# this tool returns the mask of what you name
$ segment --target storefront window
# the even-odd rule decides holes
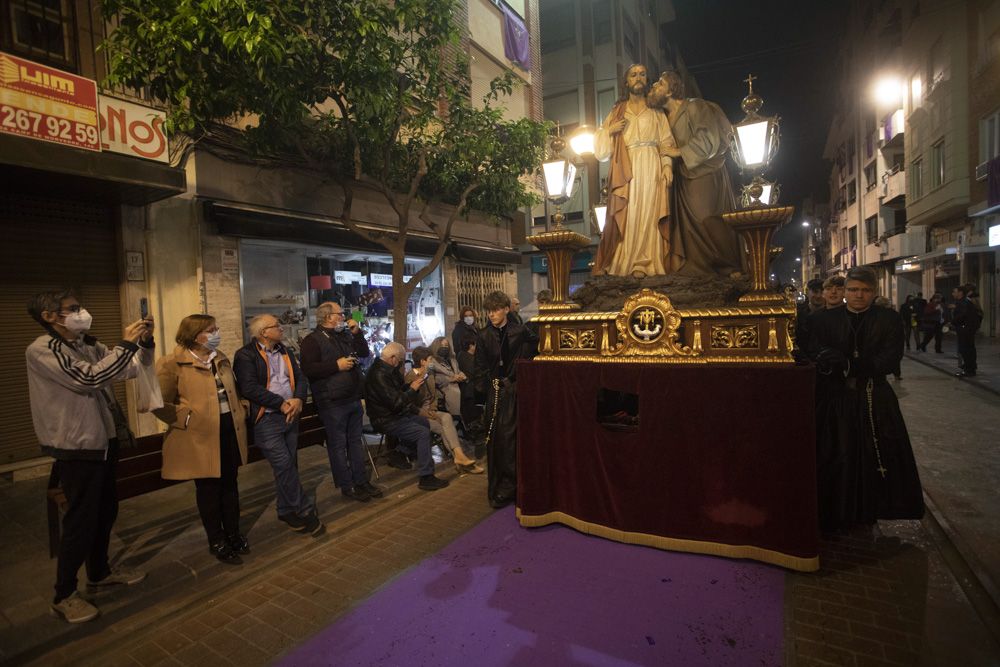
[[[286,329],[286,341],[294,347],[316,327],[315,308],[325,301],[337,302],[361,324],[373,353],[371,360],[394,338],[394,328],[404,321],[407,328],[407,350],[419,345],[429,345],[436,337],[445,335],[440,270],[436,269],[417,286],[404,307],[397,304],[393,294],[391,258],[387,255],[377,255],[355,251],[344,251],[316,246],[302,246],[272,242],[244,241],[241,245],[244,323],[257,314],[268,313],[277,315]],[[407,279],[429,263],[426,258],[406,258],[405,274]]]

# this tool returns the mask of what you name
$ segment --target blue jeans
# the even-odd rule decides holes
[[[318,410],[326,432],[327,452],[335,484],[343,490],[367,483],[369,479],[366,467],[362,427],[363,409],[358,399],[349,403],[337,404],[319,404]]]
[[[297,448],[299,421],[296,420],[290,424],[286,423],[285,415],[279,412],[265,413],[254,426],[254,443],[271,465],[275,479],[278,516],[305,516],[314,511],[314,503],[301,485],[297,462]]]
[[[431,442],[429,421],[424,417],[417,415],[408,415],[396,419],[385,428],[385,433],[397,437],[400,442],[400,447],[412,455],[416,449],[417,463],[417,471],[420,476],[431,475],[434,471],[434,464],[431,453]]]

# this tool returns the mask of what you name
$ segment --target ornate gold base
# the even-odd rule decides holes
[[[539,324],[540,338],[538,361],[583,361],[640,363],[728,364],[794,363],[792,332],[796,310],[794,303],[780,295],[768,295],[766,302],[748,303],[735,307],[676,310],[666,295],[646,288],[627,299],[622,310],[617,312],[569,312],[548,308],[530,321]]]

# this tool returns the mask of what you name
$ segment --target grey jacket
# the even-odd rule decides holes
[[[142,347],[123,340],[110,350],[96,339],[86,336],[71,344],[60,337],[46,333],[37,338],[26,350],[26,357],[30,404],[34,428],[43,452],[56,458],[82,458],[104,460],[109,439],[116,437],[116,428],[108,402],[115,400],[111,388],[114,382],[137,376],[137,369],[132,360],[138,351],[141,364],[153,365],[153,347]]]

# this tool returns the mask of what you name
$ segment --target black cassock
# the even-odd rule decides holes
[[[898,367],[903,354],[903,329],[899,314],[890,309],[873,306],[862,313],[853,313],[842,307],[817,312],[809,317],[809,355],[817,364],[817,465],[820,525],[824,528],[835,528],[863,523],[870,524],[879,519],[920,519],[924,512],[920,481],[907,431],[896,396],[884,377]]]
[[[516,363],[518,359],[531,359],[538,344],[536,338],[524,325],[509,320],[503,328],[498,328],[490,324],[480,331],[476,351],[476,375],[486,396],[483,423],[487,430],[488,496],[492,505],[499,507],[516,500],[516,488],[517,406],[516,401]]]

